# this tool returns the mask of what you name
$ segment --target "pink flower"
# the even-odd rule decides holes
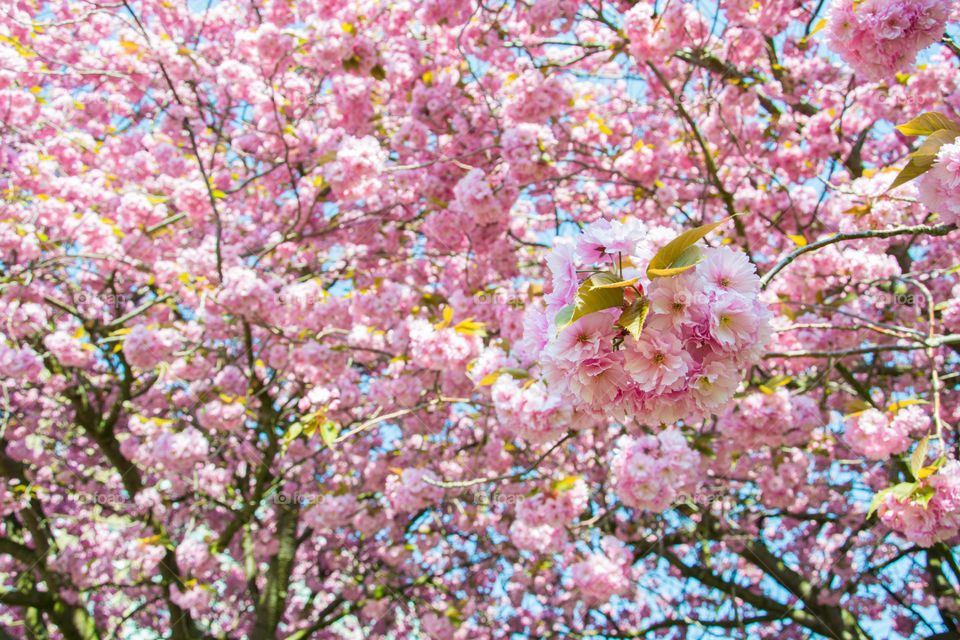
[[[558,311],[563,307],[572,303],[580,285],[574,256],[574,244],[558,242],[546,259],[546,263],[552,275],[552,291],[545,296],[545,300],[547,307],[547,317],[552,321]]]
[[[571,578],[577,590],[589,601],[596,603],[606,602],[614,595],[624,596],[630,591],[631,582],[628,572],[630,564],[630,555],[624,544],[612,536],[605,536],[602,544],[604,548],[602,552],[592,552],[583,560],[570,566]]]
[[[744,252],[734,250],[725,246],[704,250],[704,261],[697,267],[696,272],[708,286],[725,291],[731,291],[745,296],[752,297],[758,295],[760,288],[760,284],[756,274],[756,267],[749,260]]]
[[[707,413],[715,413],[720,411],[732,398],[740,382],[741,375],[735,364],[728,360],[711,356],[704,364],[701,371],[695,376],[691,385],[691,392],[698,405]]]
[[[960,142],[953,142],[941,146],[931,169],[921,176],[917,184],[921,200],[928,209],[941,215],[942,222],[949,224],[960,219]]]
[[[753,341],[758,331],[759,323],[756,310],[749,304],[748,300],[737,295],[723,294],[710,305],[709,331],[711,336],[722,349],[733,350]]]
[[[608,408],[618,395],[622,387],[626,385],[628,378],[623,369],[623,355],[619,353],[603,353],[595,357],[583,360],[568,379],[568,383],[573,393],[580,397],[591,408],[601,411]]]
[[[626,437],[620,442],[611,465],[611,472],[616,492],[625,505],[636,509],[661,512],[667,509],[680,494],[693,488],[699,475],[700,455],[689,447],[684,437],[678,430],[670,428],[656,435],[645,435],[634,440]]]
[[[927,412],[920,406],[916,405],[910,405],[899,410],[894,417],[891,424],[892,430],[898,433],[907,434],[912,434],[917,433],[924,434],[930,427],[931,423],[931,419]]]
[[[384,493],[393,509],[399,512],[406,512],[415,511],[439,500],[442,495],[441,489],[426,482],[423,478],[438,479],[433,471],[417,468],[408,468],[397,474],[391,474],[386,481]]]
[[[828,43],[854,70],[872,80],[881,80],[908,69],[915,59],[919,51],[936,42],[943,34],[953,3],[948,0],[834,0],[828,12]]]
[[[136,325],[126,336],[123,343],[123,353],[129,363],[136,368],[147,370],[152,369],[162,362],[171,361],[174,352],[181,346],[181,338],[176,330],[168,328],[149,328],[145,325]]]
[[[888,457],[893,454],[902,453],[910,447],[909,431],[905,429],[910,423],[905,421],[891,422],[885,414],[875,409],[868,409],[848,421],[845,433],[845,440],[856,453],[873,460],[880,460]]]
[[[44,337],[43,341],[44,345],[57,359],[64,366],[82,367],[87,365],[93,358],[91,353],[83,349],[83,344],[79,339],[75,338],[65,331],[57,331]]]
[[[573,243],[557,244],[547,259],[554,281],[554,291],[547,295],[546,318],[539,318],[540,312],[531,310],[522,344],[525,354],[542,345],[538,358],[543,377],[551,394],[573,404],[573,408],[589,416],[618,418],[638,414],[648,425],[700,419],[709,412],[722,409],[736,390],[743,370],[758,359],[771,333],[769,312],[759,300],[759,279],[752,265],[740,253],[727,249],[706,249],[707,259],[681,275],[647,280],[643,265],[652,258],[655,250],[675,237],[675,232],[665,227],[650,228],[631,217],[619,223],[602,219],[589,226]],[[562,306],[574,303],[578,289],[577,266],[598,267],[625,280],[639,281],[632,293],[642,295],[641,285],[648,291],[649,310],[639,338],[617,324],[622,309],[604,309],[586,314],[570,325],[558,329],[552,321]]]
[[[572,324],[561,331],[555,340],[548,345],[544,354],[548,359],[564,361],[570,365],[600,356],[611,349],[610,344],[615,334],[612,318],[609,313],[593,313],[582,317]]]
[[[676,277],[655,279],[650,285],[648,293],[650,308],[653,312],[669,317],[674,324],[678,326],[694,323],[693,312],[695,305],[702,305],[706,303],[707,297],[699,286],[695,271],[689,271]]]
[[[346,199],[365,199],[375,194],[382,184],[380,178],[388,155],[376,139],[371,136],[360,138],[345,136],[338,147],[335,160],[323,167],[323,175],[335,194]]]
[[[44,370],[43,362],[39,355],[28,345],[19,349],[10,348],[2,342],[2,335],[0,335],[0,376],[7,377],[14,380],[35,382]]]
[[[933,490],[925,504],[917,498],[916,494],[898,500],[891,492],[886,495],[878,508],[878,515],[884,524],[904,535],[909,540],[921,546],[928,547],[936,543],[953,538],[960,532],[960,461],[949,460],[925,481],[928,488]]]
[[[671,334],[651,331],[641,334],[640,340],[628,339],[625,352],[625,367],[636,383],[639,390],[663,392],[671,390],[685,382],[687,372],[693,365],[692,357],[683,349],[680,341]]]
[[[586,263],[602,262],[607,261],[617,265],[618,256],[627,257],[635,253],[639,242],[647,232],[646,226],[638,219],[631,217],[622,222],[605,219],[601,219],[590,225],[578,239],[577,250],[579,257]]]

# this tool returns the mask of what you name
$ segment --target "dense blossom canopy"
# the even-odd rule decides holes
[[[0,638],[60,639],[593,638],[953,638],[960,634],[960,231],[960,56],[957,3],[946,0],[489,0],[7,0],[0,13]]]

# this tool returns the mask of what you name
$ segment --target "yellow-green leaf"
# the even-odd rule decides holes
[[[484,329],[484,323],[473,321],[473,318],[469,318],[462,321],[453,327],[456,332],[466,335],[480,335],[481,337],[485,337],[486,333]]]
[[[605,309],[623,306],[624,293],[622,288],[601,288],[605,285],[620,282],[615,275],[608,273],[598,273],[587,278],[577,291],[573,311],[568,322],[560,327],[562,329],[584,316]]]
[[[931,133],[918,150],[911,155],[908,164],[904,167],[888,190],[892,190],[922,175],[932,167],[935,162],[936,156],[942,146],[952,142],[960,135],[960,131],[950,130],[941,130]]]
[[[929,447],[929,435],[920,440],[910,458],[910,468],[912,473],[915,478],[919,478],[919,472],[924,467]]]
[[[867,515],[867,520],[875,512],[885,497],[893,491],[893,487],[888,487],[877,493],[874,497],[872,501]]]
[[[914,405],[918,405],[929,404],[929,401],[920,399],[912,399],[904,400],[892,403],[887,409],[890,413],[895,413],[904,408],[908,406]]]
[[[930,135],[938,131],[943,130],[954,131],[960,135],[960,124],[958,124],[945,115],[939,112],[929,112],[920,115],[908,122],[894,127],[905,135],[911,136]]]
[[[930,465],[919,470],[917,474],[918,480],[922,480],[932,474],[938,469],[938,465]]]
[[[629,280],[615,282],[598,286],[597,288],[604,289],[625,288],[631,286],[637,282],[641,278],[637,277]]]
[[[501,367],[489,373],[478,383],[477,387],[493,384],[502,375],[507,374],[511,375],[514,379],[520,379],[529,378],[530,376],[526,370],[512,367]]]
[[[575,304],[571,304],[565,306],[559,310],[555,318],[555,324],[558,329],[561,329],[571,323],[572,321],[573,314],[576,308]]]
[[[338,435],[338,429],[336,424],[330,421],[322,421],[319,426],[321,436],[324,442],[328,447],[332,447]]]
[[[645,298],[637,298],[628,308],[624,310],[617,322],[617,324],[627,330],[635,339],[639,339],[649,310],[649,301]]]
[[[718,222],[698,227],[684,232],[660,249],[648,265],[647,274],[649,278],[662,277],[667,277],[679,274],[695,265],[703,256],[698,252],[687,251],[703,237],[732,218],[728,217]]]
[[[551,485],[551,489],[556,492],[564,492],[573,488],[577,481],[582,478],[579,476],[570,476],[558,481],[553,482]]]
[[[799,247],[803,247],[808,244],[807,240],[801,235],[787,235],[788,239],[789,238]]]

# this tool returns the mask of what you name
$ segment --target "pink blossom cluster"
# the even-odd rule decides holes
[[[553,74],[545,76],[539,70],[529,69],[518,75],[517,79],[507,85],[506,89],[509,93],[504,105],[504,112],[513,122],[544,122],[562,109],[573,96],[574,92],[566,76]]]
[[[318,531],[327,531],[345,525],[358,510],[359,506],[356,498],[353,494],[335,495],[330,494],[322,497],[307,511],[304,518],[308,525]]]
[[[177,566],[183,571],[200,571],[209,568],[211,556],[208,542],[198,537],[187,537],[177,545],[175,553],[177,561]]]
[[[171,361],[174,352],[181,346],[180,336],[177,331],[171,328],[154,328],[142,324],[134,327],[125,337],[123,344],[123,353],[129,363],[134,367],[145,370],[152,369],[162,362]]]
[[[553,394],[541,380],[533,382],[518,380],[507,374],[502,374],[491,388],[491,395],[499,423],[526,440],[535,443],[547,442],[559,436],[570,427],[574,412],[572,407],[559,395]]]
[[[565,526],[575,521],[586,508],[589,502],[589,488],[582,478],[576,478],[570,486],[557,486],[543,490],[521,500],[517,505],[516,518],[509,528],[510,537],[516,547],[530,551],[551,552],[559,550],[569,539]]]
[[[757,482],[761,490],[761,499],[763,504],[775,508],[789,510],[802,510],[805,506],[809,498],[800,490],[808,476],[809,459],[802,450],[794,448],[774,452],[771,462],[764,465]]]
[[[615,491],[624,504],[635,509],[659,513],[665,511],[684,493],[692,493],[700,476],[701,455],[690,447],[685,437],[678,429],[670,428],[655,435],[645,435],[635,438],[624,437],[619,444],[611,465],[611,474]]]
[[[873,460],[882,460],[892,455],[902,453],[911,447],[912,441],[911,434],[917,431],[924,431],[929,427],[930,419],[920,407],[913,405],[900,409],[892,419],[887,414],[876,409],[868,409],[848,419],[846,423],[845,438],[848,445],[858,454]]]
[[[184,586],[182,591],[178,585],[170,585],[169,590],[170,601],[183,609],[190,611],[192,615],[201,615],[208,607],[213,594],[211,590],[203,585],[195,583],[188,586]]]
[[[504,220],[517,194],[514,186],[505,183],[496,176],[487,176],[482,169],[475,168],[468,171],[466,175],[458,181],[453,191],[455,197],[450,207],[453,211],[464,214],[473,219],[477,225],[485,225],[494,223]],[[492,180],[501,184],[491,184]]]
[[[46,335],[43,340],[44,345],[62,366],[82,367],[86,366],[92,361],[93,355],[84,349],[81,341],[66,331],[61,330]]]
[[[741,399],[737,404],[737,408],[729,410],[718,421],[719,430],[740,448],[753,448],[761,446],[796,446],[805,442],[813,429],[823,424],[823,416],[815,400],[807,395],[792,395],[785,387],[780,387],[770,393],[753,393]]]
[[[2,334],[0,334],[0,377],[9,378],[13,380],[36,382],[44,369],[43,360],[29,345],[18,349],[7,345],[3,340]]]
[[[406,468],[397,473],[390,474],[386,480],[384,493],[392,508],[398,512],[412,512],[438,502],[442,497],[442,489],[428,483],[423,478],[428,478],[435,481],[440,480],[433,471],[420,468]]]
[[[168,470],[179,472],[191,470],[197,462],[203,462],[207,457],[210,449],[209,442],[202,432],[191,426],[179,431],[171,431],[168,420],[145,419],[134,415],[127,424],[131,435],[120,443],[120,449],[125,457],[144,467],[154,467],[161,466]]]
[[[202,432],[192,427],[188,427],[180,432],[163,431],[154,443],[152,453],[155,460],[164,464],[167,468],[184,470],[191,469],[194,463],[205,460],[209,451],[209,445],[208,441]]]
[[[940,221],[946,224],[954,223],[960,220],[960,141],[956,140],[941,146],[932,167],[918,179],[917,184],[921,201],[929,210],[940,215]]]
[[[575,478],[570,487],[560,487],[543,490],[520,501],[516,509],[517,518],[533,526],[548,525],[554,527],[561,527],[574,521],[584,511],[589,501],[589,488],[583,478]]]
[[[630,42],[629,49],[632,56],[639,61],[658,64],[670,58],[675,51],[688,39],[701,40],[707,37],[709,30],[703,25],[699,12],[687,2],[674,2],[666,3],[664,11],[658,15],[654,3],[641,2],[636,4],[625,15],[624,30]]]
[[[950,0],[834,0],[828,14],[828,45],[841,56],[856,72],[861,73],[871,80],[882,80],[907,69],[914,61],[919,51],[939,40],[942,35],[953,4]]]
[[[769,312],[758,298],[760,284],[753,265],[743,253],[726,247],[703,249],[704,261],[679,275],[648,281],[642,271],[632,266],[623,269],[623,278],[639,278],[649,302],[649,311],[639,339],[615,324],[622,309],[610,309],[587,314],[568,327],[547,329],[539,361],[550,390],[571,399],[577,408],[608,416],[641,416],[649,424],[669,424],[681,420],[693,420],[722,410],[732,398],[743,372],[761,356],[770,335]],[[580,284],[579,268],[598,263],[605,271],[619,267],[620,256],[631,265],[647,265],[655,250],[650,238],[662,237],[664,245],[672,232],[664,236],[661,229],[650,229],[630,219],[624,223],[597,222],[580,235],[574,245],[557,245],[547,261],[553,275],[553,291],[546,296],[547,326],[555,325],[556,314],[565,306],[573,304]],[[534,346],[525,334],[524,347],[528,352]],[[529,322],[526,327],[533,328],[541,323]]]
[[[892,529],[902,534],[910,541],[924,547],[953,538],[960,532],[960,462],[951,459],[923,482],[934,490],[926,505],[911,496],[900,500],[891,492],[886,495],[879,506],[877,512],[881,521]]]
[[[247,407],[240,401],[227,402],[220,398],[216,398],[203,405],[197,416],[198,423],[205,429],[219,431],[232,431],[242,425],[246,417]]]
[[[614,595],[624,596],[629,593],[632,583],[630,568],[633,562],[630,550],[614,536],[605,536],[601,541],[601,551],[589,553],[586,558],[570,566],[571,579],[578,593],[592,603],[600,603],[608,601]]]
[[[338,147],[335,160],[324,167],[323,175],[334,193],[339,197],[350,200],[367,198],[376,194],[381,185],[381,176],[387,156],[377,140],[371,136],[361,137],[345,136]]]
[[[510,165],[510,169],[513,176],[518,182],[534,182],[550,175],[551,169],[548,163],[549,159],[556,151],[557,141],[550,128],[543,125],[528,123],[521,123],[516,126],[506,129],[501,136],[501,142],[503,157]]]
[[[409,322],[410,351],[411,361],[420,367],[433,370],[441,370],[459,368],[478,354],[482,346],[480,336],[461,333],[451,327],[437,328],[427,320],[418,318]]]
[[[248,316],[255,316],[262,313],[264,309],[271,309],[275,307],[278,299],[269,283],[255,271],[247,267],[238,265],[227,269],[224,273],[224,281],[216,301],[229,313]]]

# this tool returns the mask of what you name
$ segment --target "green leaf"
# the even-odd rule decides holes
[[[637,277],[629,280],[615,282],[598,286],[598,288],[604,289],[625,288],[631,286],[637,282],[641,278]]]
[[[577,291],[574,304],[574,310],[568,322],[559,328],[562,329],[584,316],[605,309],[623,306],[624,292],[622,288],[602,288],[606,285],[619,282],[618,278],[614,275],[609,273],[597,273],[587,278]]]
[[[347,59],[342,60],[342,66],[345,71],[355,71],[359,70],[360,64],[360,60],[355,54]]]
[[[555,324],[558,329],[561,329],[571,323],[576,306],[571,304],[560,309],[555,318]]]
[[[910,469],[912,474],[915,479],[919,479],[919,474],[923,467],[928,453],[929,443],[929,436],[926,436],[918,443],[911,456],[910,461]]]
[[[877,509],[887,495],[893,492],[893,487],[889,487],[882,490],[875,495],[872,501],[867,515],[868,520],[871,516]]]
[[[649,302],[646,297],[636,299],[627,309],[625,309],[616,323],[627,330],[635,339],[639,339],[649,310]]]
[[[927,484],[920,487],[913,496],[914,501],[920,504],[925,508],[927,507],[930,499],[936,493],[936,489],[931,485]]]
[[[337,425],[330,421],[322,421],[319,427],[321,436],[324,442],[328,447],[332,447],[336,440],[338,433]]]
[[[933,133],[927,138],[918,150],[911,155],[908,164],[903,168],[887,191],[892,190],[926,173],[933,165],[941,146],[952,142],[960,133],[959,131],[941,130]]]
[[[384,80],[386,77],[386,73],[384,69],[380,64],[376,64],[371,68],[370,73],[371,76],[378,80]]]
[[[895,497],[901,501],[910,496],[916,490],[919,485],[915,482],[903,482],[892,487],[892,492]]]
[[[220,190],[212,190],[211,195],[216,199],[221,199],[226,197],[227,195],[224,191]]]
[[[692,267],[703,258],[699,250],[694,251],[690,250],[696,242],[718,227],[732,218],[728,217],[718,222],[698,227],[684,232],[660,249],[648,265],[647,274],[649,278],[674,276]]]
[[[894,127],[905,135],[911,136],[930,135],[941,130],[951,130],[960,134],[960,124],[953,122],[950,118],[943,114],[938,112],[929,112],[920,115],[908,122]]]
[[[502,374],[509,374],[515,379],[520,379],[529,378],[530,374],[526,370],[512,367],[501,367],[489,373],[478,383],[477,387],[493,384]]]
[[[685,248],[665,269],[658,269],[654,272],[648,271],[648,277],[668,277],[677,275],[691,268],[703,260],[702,252],[698,246],[695,245]]]
[[[551,483],[551,489],[558,493],[563,493],[573,488],[577,481],[581,479],[581,476],[570,476],[561,480],[555,481]]]
[[[844,417],[851,417],[869,409],[873,406],[860,398],[847,402],[843,407],[850,412]]]
[[[906,407],[914,405],[924,405],[929,404],[929,401],[921,399],[908,399],[895,402],[886,407],[888,411],[895,414],[900,410]]]
[[[303,426],[299,421],[291,426],[289,430],[284,434],[284,441],[288,444],[295,440],[303,431]]]

